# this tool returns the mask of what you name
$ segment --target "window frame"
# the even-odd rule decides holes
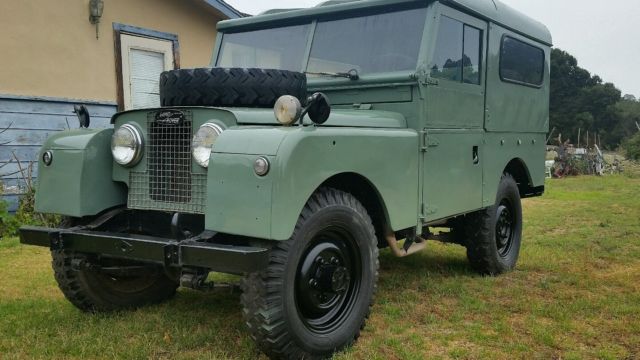
[[[546,76],[545,71],[546,57],[546,53],[544,49],[522,40],[510,34],[503,34],[500,41],[500,45],[498,74],[502,82],[510,83],[527,87],[539,89],[545,85],[545,80]],[[530,83],[507,78],[503,76],[503,53],[505,41],[507,38],[521,43],[540,51],[542,55],[541,76],[540,84],[534,84]]]
[[[464,64],[461,62],[460,69],[460,80],[458,81],[440,77],[434,76],[429,71],[429,76],[435,79],[445,81],[456,84],[469,85],[482,86],[485,76],[483,73],[486,69],[485,49],[486,35],[486,30],[481,28],[477,24],[473,24],[468,21],[459,19],[461,18],[448,13],[442,12],[438,20],[437,35],[439,36],[442,29],[441,24],[441,19],[445,17],[462,24],[462,37],[460,41],[462,47],[461,58],[463,61],[465,53],[465,32],[466,28],[476,29],[479,33],[479,43],[478,54],[479,58],[478,71],[478,83],[465,82],[464,77]],[[434,44],[433,52],[430,57],[432,61],[438,50],[438,43],[437,40]]]
[[[154,40],[160,40],[172,42],[173,58],[173,69],[180,69],[180,51],[178,35],[174,34],[157,31],[119,23],[113,23],[114,41],[115,52],[116,78],[117,103],[118,111],[125,111],[125,103],[124,78],[122,52],[122,42],[121,35],[127,35],[146,38]]]

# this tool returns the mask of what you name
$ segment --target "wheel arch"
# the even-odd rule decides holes
[[[385,232],[391,227],[389,215],[382,195],[373,183],[364,176],[353,172],[344,172],[332,176],[325,180],[314,192],[323,187],[329,187],[349,193],[355,197],[365,208],[373,223],[379,245],[384,245],[385,241],[384,236]]]
[[[511,175],[517,183],[521,198],[524,198],[533,196],[538,191],[536,187],[534,187],[531,175],[529,170],[526,164],[523,159],[519,158],[514,158],[508,162],[503,171],[503,173],[507,173]]]

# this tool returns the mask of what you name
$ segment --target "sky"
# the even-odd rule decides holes
[[[599,76],[606,82],[612,82],[625,94],[631,94],[640,99],[640,31],[638,27],[640,20],[640,0],[611,0],[607,1],[585,0],[501,0],[505,3],[540,21],[549,27],[554,39],[554,46],[568,52],[577,58],[580,66]],[[271,8],[311,7],[323,1],[316,0],[225,0],[244,13],[255,14]]]

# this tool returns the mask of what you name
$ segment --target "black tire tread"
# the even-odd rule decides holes
[[[54,271],[54,275],[60,289],[66,298],[75,306],[82,311],[94,313],[99,312],[109,312],[113,311],[137,308],[146,305],[160,303],[169,299],[174,296],[178,287],[177,283],[171,281],[162,274],[158,274],[154,280],[154,284],[146,290],[143,296],[133,299],[121,299],[121,302],[117,303],[110,302],[91,290],[89,284],[80,276],[80,272],[72,268],[72,259],[85,257],[78,253],[62,250],[56,250],[52,252],[52,267]]]
[[[472,267],[477,271],[483,274],[492,275],[500,272],[493,260],[492,251],[492,243],[486,239],[492,239],[492,230],[490,227],[492,217],[491,213],[493,206],[468,215],[465,227],[466,238],[471,240],[467,241],[467,257]]]
[[[249,68],[196,68],[194,69],[182,69],[166,71],[160,75],[160,98],[161,106],[210,106],[233,107],[273,107],[279,96],[288,95],[296,96],[300,101],[306,100],[307,82],[306,75],[302,73],[284,70],[280,70]]]
[[[493,276],[501,274],[511,269],[506,269],[496,260],[495,249],[495,244],[493,224],[493,214],[495,211],[495,205],[489,207],[465,216],[464,229],[466,239],[467,257],[473,269],[481,274]],[[504,173],[500,179],[500,183],[506,182],[508,183],[517,184],[514,178],[509,173]]]
[[[85,312],[107,312],[119,310],[136,308],[144,305],[158,303],[162,302],[169,299],[174,296],[179,285],[161,273],[157,274],[152,285],[145,292],[143,296],[139,296],[134,299],[123,299],[117,304],[109,301],[103,298],[97,293],[91,290],[86,278],[84,278],[80,272],[88,270],[77,270],[72,268],[72,261],[75,259],[87,259],[86,255],[66,250],[51,250],[53,273],[60,289],[66,298],[76,307]],[[64,219],[60,227],[67,228],[73,226],[74,219]]]
[[[243,317],[252,337],[260,349],[268,356],[275,359],[307,359],[312,358],[298,347],[293,342],[287,331],[283,311],[277,307],[281,301],[279,293],[288,253],[292,240],[280,242],[272,249],[270,262],[266,270],[258,273],[252,273],[243,280],[241,284],[242,293],[241,300],[243,307]],[[379,268],[377,241],[373,225],[363,205],[350,194],[331,188],[322,188],[313,195],[304,208],[299,218],[291,239],[294,239],[304,223],[313,213],[327,206],[342,205],[353,209],[368,222],[368,229],[376,261],[374,279],[374,293],[366,315],[359,327],[362,330],[370,313],[377,288],[377,283]],[[351,343],[359,338],[360,330],[354,336]]]

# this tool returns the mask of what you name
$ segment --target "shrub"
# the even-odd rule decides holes
[[[60,222],[60,217],[55,215],[48,215],[36,213],[34,209],[35,191],[32,187],[26,194],[21,197],[18,208],[15,215],[9,214],[7,203],[0,199],[0,238],[12,236],[17,236],[19,227],[23,225],[29,225],[53,227],[57,226]]]
[[[15,218],[18,224],[23,225],[30,225],[54,227],[60,224],[60,216],[44,214],[35,212],[35,189],[31,186],[25,195],[21,197],[18,208],[16,212]]]
[[[625,151],[627,158],[635,160],[640,160],[640,132],[635,135],[625,140],[622,146]]]
[[[8,207],[5,201],[0,199],[0,239],[6,237],[15,235],[17,233],[18,225],[17,219],[8,212]]]

